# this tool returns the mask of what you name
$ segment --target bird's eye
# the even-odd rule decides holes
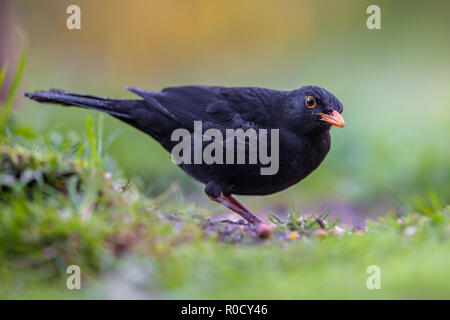
[[[308,108],[312,108],[316,107],[317,104],[315,98],[311,96],[307,96],[305,100],[305,104]]]

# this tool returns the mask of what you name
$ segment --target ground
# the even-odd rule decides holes
[[[0,297],[5,298],[256,298],[264,299],[293,298],[450,298],[449,211],[431,192],[425,201],[417,202],[417,211],[405,216],[391,214],[379,221],[369,222],[365,229],[341,228],[338,221],[332,221],[323,213],[305,216],[291,211],[283,221],[274,215],[269,217],[275,227],[273,235],[266,239],[258,238],[254,229],[243,221],[212,221],[206,211],[194,206],[170,209],[170,201],[145,197],[129,182],[118,173],[104,170],[101,159],[93,152],[83,155],[75,149],[70,152],[61,153],[46,146],[31,150],[10,139],[11,143],[0,145],[0,261]],[[68,290],[66,268],[73,264],[80,266],[82,277],[82,290]],[[381,271],[381,289],[368,290],[366,282],[369,276],[367,267],[377,265]]]

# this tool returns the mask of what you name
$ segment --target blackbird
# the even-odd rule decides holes
[[[276,156],[277,166],[276,171],[263,175],[261,170],[268,164],[233,161],[234,153],[227,163],[218,161],[211,163],[185,161],[177,164],[188,174],[205,185],[205,193],[213,200],[222,204],[231,210],[239,214],[250,223],[256,225],[263,225],[261,220],[241,204],[233,195],[266,195],[278,192],[291,186],[302,180],[318,167],[330,150],[330,126],[344,127],[345,123],[341,115],[343,108],[342,104],[333,94],[321,87],[315,86],[306,86],[290,91],[283,91],[253,87],[185,86],[166,88],[160,91],[153,91],[126,87],[141,98],[136,100],[120,100],[54,89],[23,94],[28,98],[41,102],[80,107],[104,112],[125,122],[149,135],[160,143],[167,151],[172,152],[178,141],[173,139],[172,134],[178,129],[182,129],[195,140],[195,121],[201,121],[201,130],[216,129],[216,133],[225,136],[229,129],[246,131],[252,129],[258,132],[270,132],[268,146]],[[249,158],[251,146],[248,137],[244,138],[244,148],[228,148],[222,144],[225,151],[237,153],[245,148],[245,155]],[[196,153],[195,142],[189,142],[188,149],[179,154],[189,159]],[[257,144],[261,145],[262,135],[257,135]],[[206,141],[201,141],[201,147],[205,146]]]

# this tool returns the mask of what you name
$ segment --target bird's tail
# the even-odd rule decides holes
[[[39,102],[47,103],[51,103],[69,106],[75,106],[104,112],[124,120],[130,118],[130,110],[131,104],[125,102],[129,100],[120,100],[84,94],[69,92],[57,89],[51,89],[47,91],[39,91],[22,94],[26,97]]]

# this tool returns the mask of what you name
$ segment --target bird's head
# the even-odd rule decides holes
[[[332,93],[321,87],[317,86],[304,86],[299,89],[291,91],[288,96],[286,105],[287,109],[287,116],[292,126],[298,131],[305,133],[319,130],[328,130],[331,126],[344,127],[345,123],[341,115],[343,111],[343,107],[341,103]]]

